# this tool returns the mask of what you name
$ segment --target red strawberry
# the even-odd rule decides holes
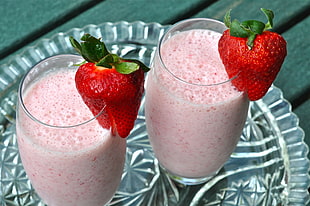
[[[268,20],[267,24],[255,20],[245,21],[241,23],[236,20],[230,22],[230,10],[225,16],[224,20],[225,24],[229,29],[225,30],[219,42],[219,46],[218,48],[221,59],[230,78],[235,77],[238,73],[238,77],[231,81],[240,91],[245,91],[248,95],[249,99],[253,101],[260,99],[264,96],[275,79],[283,63],[287,53],[286,46],[286,42],[283,37],[276,33],[266,30],[272,28],[273,24],[272,20],[274,16],[271,10],[262,9]]]
[[[86,34],[80,39],[84,42],[79,43],[72,37],[70,37],[70,41],[74,48],[84,57],[87,62],[80,65],[76,73],[75,80],[77,89],[86,104],[97,118],[102,127],[109,129],[111,129],[113,135],[117,134],[122,137],[127,137],[134,125],[144,90],[144,72],[146,72],[150,69],[137,60],[133,60],[123,59],[114,54],[109,53],[103,42],[88,34]],[[97,115],[102,111],[102,112],[98,117]]]

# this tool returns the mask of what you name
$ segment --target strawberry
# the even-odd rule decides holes
[[[107,129],[111,129],[113,135],[119,134],[119,136],[124,138],[128,136],[132,128],[137,117],[138,110],[140,106],[142,95],[144,91],[144,73],[150,69],[138,60],[124,59],[115,54],[111,54],[107,49],[105,45],[101,40],[94,37],[89,34],[85,34],[81,39],[82,40],[81,44],[72,37],[70,37],[70,42],[77,52],[83,56],[86,61],[80,65],[75,75],[75,79],[76,87],[83,100],[97,119],[101,126]]]
[[[227,12],[224,18],[224,22],[228,29],[224,31],[219,41],[218,50],[221,58],[229,77],[232,78],[238,75],[238,77],[232,80],[233,85],[239,90],[247,93],[249,99],[252,101],[258,100],[264,96],[275,79],[282,65],[287,54],[286,42],[282,36],[274,32],[268,31],[273,25],[273,19],[274,15],[271,10],[261,9],[268,19],[266,25],[262,22],[254,20],[245,21],[241,23],[237,20],[230,21],[230,11]]]

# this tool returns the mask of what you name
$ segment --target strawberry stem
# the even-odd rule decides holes
[[[247,45],[250,50],[252,49],[254,45],[254,41],[257,35],[262,33],[266,30],[271,29],[273,26],[273,21],[274,15],[272,11],[267,9],[261,8],[261,10],[265,15],[266,16],[268,21],[266,24],[260,21],[254,20],[250,20],[244,21],[240,23],[238,20],[233,20],[231,23],[231,19],[230,14],[231,10],[227,11],[227,12],[224,17],[224,23],[230,30],[230,35],[236,37],[247,38]]]

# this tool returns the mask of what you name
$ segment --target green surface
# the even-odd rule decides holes
[[[1,59],[1,51],[9,45],[13,47],[12,43],[25,38],[28,36],[45,37],[47,38],[58,32],[64,32],[72,28],[79,28],[89,24],[99,24],[105,22],[115,22],[124,20],[130,22],[134,21],[155,22],[166,24],[191,16],[192,12],[200,9],[214,1],[210,0],[168,0],[158,0],[154,1],[148,0],[115,0],[95,1],[99,3],[89,8],[84,8],[85,11],[79,13],[78,8],[90,1],[84,0],[55,1],[51,0],[31,0],[33,6],[21,0],[4,0],[9,8],[8,4],[13,5],[20,1],[24,3],[20,7],[27,7],[27,13],[34,13],[32,16],[20,18],[19,19],[17,14],[11,16],[11,13],[15,13],[18,11],[8,11],[1,6],[0,12],[4,12],[6,16],[10,16],[0,21],[0,28],[9,26],[11,21],[15,21],[19,32],[22,33],[14,37],[17,33],[17,29],[13,28],[5,31],[0,30],[0,31],[6,34],[0,39],[0,64],[8,61],[13,55],[18,54],[22,50],[13,51],[12,54],[4,59]],[[38,38],[35,38],[26,45],[32,45],[36,42]],[[23,18],[27,18],[27,25],[24,25]],[[66,17],[67,21],[63,22],[62,15]],[[37,6],[38,2],[41,2],[42,6]],[[47,29],[40,30],[43,26]],[[8,42],[3,41],[8,38]],[[67,17],[70,13],[71,18]],[[76,17],[73,15],[79,15]],[[19,20],[13,20],[17,18]]]
[[[30,0],[32,1],[24,0],[1,0],[0,7],[1,18],[0,19],[0,57],[1,57],[23,45],[25,41],[30,41],[39,37],[51,27],[51,25],[60,24],[71,16],[86,5],[91,3],[93,1],[87,0],[71,0],[67,1],[53,0]]]

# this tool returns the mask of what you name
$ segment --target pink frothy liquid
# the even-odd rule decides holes
[[[64,128],[60,128],[45,126],[31,119],[20,107],[17,124],[17,132],[19,149],[23,165],[27,174],[39,196],[50,206],[58,206],[81,205],[94,206],[103,205],[109,201],[115,192],[120,181],[125,157],[126,141],[119,137],[111,136],[110,131],[102,128],[95,119],[91,121],[78,126]],[[24,104],[28,111],[37,119],[47,124],[60,126],[73,125],[92,119],[94,117],[84,103],[76,90],[74,80],[75,70],[66,68],[62,70],[51,72],[38,80],[25,91],[24,99]]]
[[[162,43],[159,51],[161,58],[156,54],[153,64],[152,72],[148,76],[146,87],[146,97],[145,108],[147,129],[153,150],[161,165],[172,174],[180,177],[191,178],[204,178],[215,174],[229,158],[238,141],[247,116],[248,102],[246,95],[236,90],[229,80],[227,74],[218,54],[217,45],[221,34],[210,30],[194,29],[188,31],[184,31],[174,35]]]

